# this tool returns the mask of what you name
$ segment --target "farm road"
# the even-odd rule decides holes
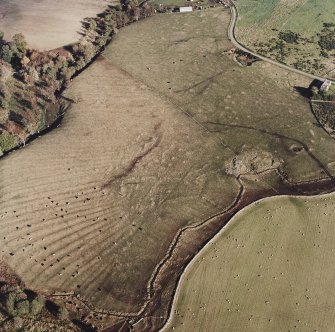
[[[322,77],[305,72],[291,67],[282,63],[280,63],[264,56],[260,55],[241,44],[236,38],[235,33],[236,24],[238,17],[238,12],[236,7],[232,1],[228,0],[227,3],[229,6],[231,13],[231,19],[228,30],[228,37],[235,46],[245,52],[249,53],[254,56],[258,58],[267,62],[285,69],[295,73],[303,75],[311,79],[315,79],[323,81],[323,80],[327,79],[334,83],[335,81],[326,77]]]

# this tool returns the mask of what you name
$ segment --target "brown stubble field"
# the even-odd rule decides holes
[[[24,33],[30,47],[40,49],[54,49],[75,42],[80,38],[81,24],[82,20],[86,17],[94,17],[99,13],[105,10],[108,5],[117,3],[116,1],[108,0],[78,0],[74,1],[32,0],[0,0],[0,31],[4,31],[6,39],[10,39],[15,33]]]
[[[308,86],[307,80],[259,62],[251,67],[240,67],[226,53],[232,47],[225,37],[230,13],[219,8],[185,15],[158,15],[124,28],[102,56],[76,79],[65,95],[75,101],[60,127],[3,159],[0,165],[0,217],[4,226],[0,232],[3,257],[31,288],[73,292],[87,303],[94,313],[104,312],[101,323],[89,312],[86,319],[101,327],[112,323],[108,320],[127,320],[131,317],[136,331],[155,330],[166,321],[176,282],[188,261],[227,221],[239,208],[261,197],[283,193],[330,191],[335,156],[333,139],[316,125],[307,100],[294,91],[293,86]],[[318,187],[321,178],[326,180],[324,188]],[[306,181],[305,187],[295,184]]]

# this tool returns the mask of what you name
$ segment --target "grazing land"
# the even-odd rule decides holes
[[[334,4],[332,0],[328,0],[322,1],[322,4],[314,0],[295,0],[291,1],[283,0],[276,0],[272,1],[264,0],[257,1],[249,0],[238,0],[234,2],[238,9],[239,15],[239,19],[237,24],[236,35],[239,41],[246,46],[260,53],[269,57],[293,66],[299,69],[314,73],[325,75],[334,68],[335,43],[333,38],[334,34],[332,25],[334,22],[335,15]],[[322,46],[325,37],[332,42],[326,48]],[[334,73],[328,75],[333,77]],[[331,26],[324,26],[328,23]]]
[[[332,331],[335,321],[334,309],[335,303],[333,282],[335,273],[334,264],[334,240],[335,226],[333,221],[335,209],[335,195],[331,194],[312,198],[278,197],[257,202],[238,213],[224,230],[219,233],[191,263],[181,279],[176,296],[171,319],[163,331],[285,331],[291,330],[306,331]]]
[[[30,47],[40,49],[54,49],[72,43],[77,42],[80,37],[80,33],[82,26],[82,20],[86,17],[91,17],[101,12],[110,4],[117,3],[110,0],[83,0],[69,1],[63,0],[59,1],[49,0],[23,0],[0,0],[0,31],[5,32],[5,38],[9,39],[15,34],[20,33],[24,33]]]
[[[178,228],[197,223],[209,216],[219,213],[222,207],[231,205],[239,191],[236,181],[222,171],[224,163],[223,147],[204,130],[188,119],[171,105],[152,92],[143,84],[134,80],[102,58],[80,76],[65,95],[76,100],[60,127],[41,139],[5,158],[0,165],[2,178],[1,201],[1,215],[3,227],[1,233],[3,252],[10,264],[29,287],[78,292],[100,309],[137,312],[146,296],[148,281],[156,265],[165,254]],[[223,189],[227,194],[221,195]]]
[[[249,67],[242,67],[228,54],[232,46],[226,36],[230,18],[228,9],[216,8],[183,15],[158,15],[123,28],[103,55],[73,81],[64,96],[74,101],[60,127],[22,149],[10,154],[1,162],[0,215],[3,226],[0,231],[2,256],[30,288],[43,289],[64,300],[69,308],[79,311],[87,324],[91,323],[100,328],[126,322],[137,331],[154,331],[166,321],[176,282],[185,266],[193,256],[229,219],[240,208],[259,198],[282,193],[309,194],[332,190],[335,170],[335,142],[316,122],[308,102],[294,87],[305,87],[310,84],[305,78],[268,64],[257,62]]]
[[[303,77],[262,62],[257,62],[249,67],[242,67],[235,63],[227,54],[232,46],[225,35],[230,18],[229,11],[217,8],[211,10],[195,12],[191,14],[181,15],[166,14],[153,17],[124,28],[115,38],[105,54],[109,61],[154,89],[165,98],[176,105],[194,121],[198,122],[235,155],[241,155],[245,151],[257,146],[259,150],[266,151],[276,160],[284,159],[280,166],[291,182],[321,177],[323,172],[318,165],[311,161],[308,150],[302,146],[307,145],[325,167],[333,161],[333,155],[327,152],[334,143],[323,131],[318,128],[307,98],[301,97],[294,87],[307,87],[310,82]],[[136,53],[130,49],[137,49]]]

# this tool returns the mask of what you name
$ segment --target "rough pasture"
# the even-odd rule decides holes
[[[0,216],[3,226],[0,231],[3,257],[30,287],[77,292],[97,309],[116,311],[126,320],[131,317],[135,330],[142,332],[159,328],[168,317],[168,310],[176,280],[193,254],[226,223],[232,210],[262,195],[277,194],[282,190],[294,192],[297,183],[331,179],[335,158],[334,141],[317,125],[306,100],[295,91],[293,86],[307,86],[305,79],[263,63],[257,63],[250,67],[241,67],[226,53],[232,46],[226,38],[230,13],[219,8],[185,15],[162,15],[146,19],[121,30],[102,58],[76,78],[65,95],[75,101],[60,128],[6,157],[0,164],[1,183],[0,192]]]
[[[69,1],[63,0],[59,1],[47,0],[26,0],[22,1],[18,0],[0,0],[0,31],[4,32],[6,38],[10,38],[17,33],[24,33],[28,42],[30,47],[40,49],[54,49],[75,42],[80,38],[81,22],[85,17],[93,17],[104,10],[108,5],[114,2],[111,0],[83,0]]]
[[[283,62],[303,70],[333,77],[334,61],[334,50],[328,52],[328,57],[322,55],[318,36],[324,28],[323,23],[334,23],[334,2],[331,0],[325,0],[321,3],[313,0],[275,0],[271,1],[265,0],[256,1],[250,0],[238,0],[234,2],[238,9],[239,13],[239,19],[237,23],[236,36],[244,45],[269,57]],[[279,45],[282,41],[279,37],[279,33],[289,31],[300,35],[297,43],[283,43]]]
[[[2,240],[3,253],[13,267],[30,287],[79,292],[98,307],[109,310],[137,312],[146,296],[146,285],[156,264],[163,257],[178,228],[199,222],[209,216],[219,212],[222,205],[229,206],[237,194],[229,189],[238,187],[235,181],[223,172],[224,163],[223,154],[224,147],[196,124],[190,121],[170,104],[151,92],[149,88],[133,79],[101,58],[80,76],[66,94],[76,101],[59,128],[5,158],[0,165],[2,182],[1,191],[1,200]]]
[[[227,39],[226,30],[230,18],[229,11],[218,8],[184,15],[159,15],[125,28],[116,37],[106,52],[106,57],[112,62],[157,91],[163,96],[177,105],[232,150],[235,155],[244,155],[245,151],[256,148],[270,153],[274,160],[283,160],[281,168],[291,182],[317,178],[331,170],[335,155],[331,152],[334,142],[318,126],[309,106],[308,100],[297,93],[296,87],[307,87],[310,82],[304,78],[262,62],[257,62],[250,67],[242,67],[233,62],[227,54],[232,46]],[[310,161],[313,156],[321,162]],[[137,49],[136,53],[130,50]]]

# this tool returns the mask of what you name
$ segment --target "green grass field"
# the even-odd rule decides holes
[[[163,331],[225,332],[294,331],[332,331],[335,324],[335,291],[333,285],[335,274],[334,242],[335,226],[334,222],[335,202],[335,194],[311,198],[279,197],[258,202],[241,211],[219,235],[209,243],[193,261],[184,274],[180,283],[172,312],[172,318]]]
[[[272,45],[276,42],[270,39],[278,39],[278,33],[281,31],[290,31],[300,34],[304,40],[301,40],[298,45],[286,45],[286,52],[288,53],[284,61],[291,65],[300,61],[300,66],[305,66],[306,70],[313,72],[325,73],[335,67],[332,63],[334,59],[334,51],[329,53],[329,58],[321,57],[317,34],[321,32],[324,23],[333,23],[335,19],[335,8],[332,0],[325,0],[321,2],[316,0],[262,0],[258,1],[248,0],[236,0],[235,3],[239,12],[239,20],[237,26],[237,36],[240,41],[250,48],[258,50],[262,49],[260,43]],[[278,53],[269,51],[269,47],[267,47],[267,55],[275,59]],[[319,65],[323,65],[325,67],[317,69],[313,67],[314,59],[318,61]]]
[[[276,0],[261,0],[257,1],[251,0],[236,0],[235,3],[238,8],[240,16],[239,27],[260,26],[264,25],[275,28],[279,28],[293,31],[308,36],[313,36],[317,32],[321,30],[324,22],[334,22],[335,16],[335,8],[332,0],[323,0],[321,5],[318,0],[294,0],[290,1]],[[279,17],[275,15],[279,13]]]

